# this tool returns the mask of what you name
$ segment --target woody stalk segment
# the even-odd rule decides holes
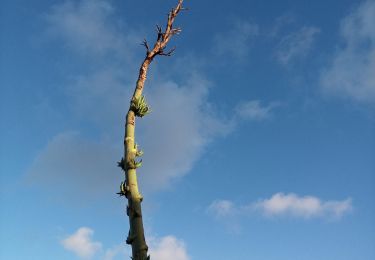
[[[183,0],[179,0],[177,6],[168,13],[168,19],[164,32],[161,27],[157,25],[157,39],[152,50],[145,39],[142,44],[146,47],[146,56],[140,68],[135,90],[131,99],[129,110],[126,116],[124,144],[124,155],[120,162],[118,162],[118,166],[122,168],[125,173],[125,181],[121,183],[119,195],[126,197],[128,201],[127,214],[129,218],[130,228],[126,243],[131,245],[132,249],[132,260],[146,260],[151,258],[147,255],[148,247],[145,240],[142,216],[141,205],[143,198],[138,189],[137,176],[137,169],[142,165],[142,160],[137,161],[136,157],[142,156],[143,152],[139,150],[135,140],[135,122],[136,117],[142,117],[151,112],[147,104],[145,98],[142,94],[149,66],[155,57],[159,55],[166,56],[171,56],[175,48],[165,52],[166,46],[172,36],[181,32],[181,28],[173,28],[173,24],[176,17],[180,11],[186,9],[182,7]]]

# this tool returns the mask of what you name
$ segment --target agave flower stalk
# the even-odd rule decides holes
[[[168,18],[166,26],[164,31],[160,26],[157,26],[157,39],[152,49],[149,46],[146,40],[143,41],[143,44],[146,49],[146,56],[143,61],[140,68],[138,77],[133,95],[131,99],[130,106],[126,116],[124,144],[124,157],[118,162],[118,166],[122,168],[125,173],[125,181],[121,182],[119,195],[126,197],[128,201],[127,214],[129,218],[130,228],[126,242],[132,246],[132,260],[146,260],[151,258],[147,255],[148,247],[145,240],[143,223],[141,205],[143,198],[139,191],[137,179],[137,168],[141,167],[142,161],[138,161],[137,157],[141,156],[143,152],[139,150],[135,140],[135,129],[136,117],[142,117],[149,113],[150,109],[145,98],[142,94],[148,70],[150,64],[157,55],[169,56],[173,53],[174,48],[168,51],[164,50],[172,36],[181,32],[181,28],[173,28],[173,22],[180,11],[185,9],[182,6],[183,0],[179,0],[177,6],[168,13]]]

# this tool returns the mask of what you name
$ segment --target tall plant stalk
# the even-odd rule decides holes
[[[145,98],[142,94],[149,66],[153,60],[158,55],[169,56],[173,53],[174,48],[168,51],[164,50],[172,36],[181,32],[181,28],[173,28],[174,21],[179,12],[184,9],[182,6],[183,0],[179,0],[177,6],[168,13],[168,20],[164,31],[161,26],[157,26],[157,39],[152,49],[149,46],[146,40],[143,41],[143,44],[146,49],[146,56],[141,65],[135,89],[131,99],[129,109],[126,116],[124,144],[124,155],[120,162],[118,162],[118,166],[122,168],[125,173],[125,181],[121,183],[119,195],[126,197],[128,201],[127,212],[129,219],[130,227],[126,243],[131,245],[132,249],[132,260],[146,260],[151,258],[147,255],[148,247],[145,240],[143,223],[141,205],[143,198],[139,191],[137,179],[137,169],[141,166],[142,160],[137,161],[136,157],[142,156],[143,152],[139,150],[135,140],[135,127],[136,117],[144,117],[150,110],[146,102]]]

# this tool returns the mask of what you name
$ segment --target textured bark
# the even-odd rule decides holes
[[[141,164],[136,162],[136,158],[142,154],[137,148],[135,141],[135,122],[136,116],[141,117],[145,115],[136,106],[141,98],[147,76],[149,66],[154,58],[158,55],[170,56],[174,50],[174,48],[165,53],[165,48],[170,39],[173,35],[177,34],[182,30],[179,28],[173,28],[173,22],[178,13],[183,10],[182,5],[183,0],[179,0],[177,6],[169,12],[166,27],[164,32],[160,26],[157,26],[157,39],[152,49],[150,49],[146,40],[143,43],[147,51],[146,56],[140,68],[138,78],[129,109],[126,118],[125,126],[124,149],[124,155],[118,165],[125,171],[125,181],[121,185],[121,190],[119,194],[126,197],[128,201],[127,214],[129,217],[130,228],[126,242],[132,246],[132,259],[137,260],[145,260],[150,258],[147,255],[148,247],[145,240],[142,216],[141,203],[143,198],[138,189],[137,174],[136,170]]]

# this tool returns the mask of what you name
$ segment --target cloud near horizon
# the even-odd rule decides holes
[[[352,202],[351,198],[339,201],[333,200],[324,201],[314,196],[299,196],[293,193],[284,194],[280,192],[273,195],[268,199],[261,199],[255,202],[240,206],[229,200],[214,200],[208,207],[208,212],[217,218],[226,218],[227,216],[240,215],[245,216],[249,214],[260,214],[267,217],[282,217],[282,216],[307,219],[314,218],[329,218],[338,219],[352,210]]]
[[[78,257],[82,259],[90,259],[94,258],[97,259],[112,260],[121,257],[122,259],[128,257],[132,254],[127,246],[123,244],[107,248],[103,254],[103,246],[101,242],[93,241],[92,237],[95,231],[87,227],[80,227],[73,233],[60,241],[61,245],[68,251],[72,252]],[[152,236],[146,238],[147,242],[149,245],[149,253],[153,260],[190,260],[187,250],[186,244],[181,240],[172,235],[168,235],[163,237],[156,237]]]
[[[92,229],[85,227],[81,227],[73,234],[62,240],[61,239],[61,243],[66,250],[71,251],[75,254],[80,258],[85,259],[91,259],[96,253],[102,249],[102,243],[98,242],[92,241],[92,236],[94,232]]]
[[[149,252],[152,259],[157,260],[191,260],[187,252],[186,245],[183,241],[178,239],[173,236],[169,235],[164,237],[158,238],[149,238],[150,242],[150,250]]]

